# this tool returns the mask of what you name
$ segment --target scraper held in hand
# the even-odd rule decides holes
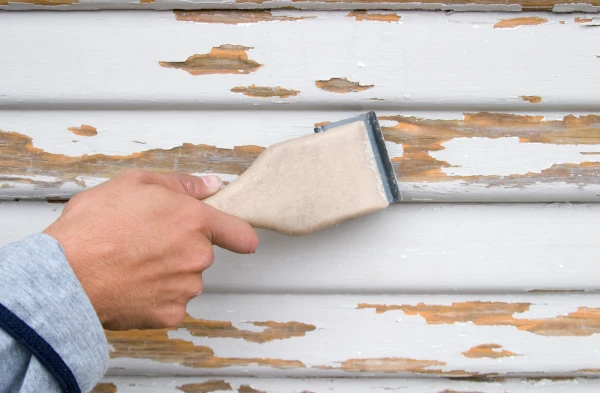
[[[220,210],[246,220],[254,227],[272,230],[289,235],[302,235],[335,225],[345,220],[365,215],[385,208],[391,203],[399,202],[401,198],[397,182],[385,145],[381,129],[373,111],[362,115],[316,128],[314,134],[301,137],[275,144],[267,148],[241,176],[214,195],[202,201]]]

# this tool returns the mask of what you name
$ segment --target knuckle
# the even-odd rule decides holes
[[[214,262],[215,256],[212,246],[204,249],[201,256],[201,260],[203,263],[204,269],[206,269],[210,267]]]
[[[183,174],[176,174],[175,177],[178,180],[182,187],[184,192],[188,194],[195,194],[196,190],[195,189],[195,185],[191,177],[187,175]]]

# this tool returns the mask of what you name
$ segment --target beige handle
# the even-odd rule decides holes
[[[273,145],[266,149],[241,176],[214,195],[202,201],[220,210],[246,220],[254,227],[272,230],[289,235],[301,235],[334,225],[344,220],[388,207],[388,202],[363,123],[357,122],[335,128],[323,133],[312,134]]]

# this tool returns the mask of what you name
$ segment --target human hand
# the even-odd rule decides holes
[[[222,183],[218,177],[198,177],[187,175],[169,175],[136,170],[130,170],[117,177],[76,196],[69,201],[59,219],[43,232],[53,237],[62,245],[68,261],[92,303],[104,328],[114,330],[173,327],[179,325],[185,316],[187,303],[203,290],[202,272],[212,264],[214,258],[213,244],[238,253],[253,253],[258,246],[258,237],[250,225],[241,219],[224,213],[198,200],[215,193]]]

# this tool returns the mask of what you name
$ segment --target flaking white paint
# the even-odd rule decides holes
[[[539,173],[555,164],[568,163],[578,164],[582,162],[600,162],[600,145],[562,145],[535,143],[521,143],[518,137],[492,138],[455,138],[442,144],[443,150],[429,152],[431,156],[438,160],[449,162],[451,167],[441,169],[448,176],[494,175],[507,176],[516,174]],[[599,155],[581,155],[582,151],[599,153]]]
[[[567,107],[574,109],[598,108],[600,80],[596,79],[597,61],[589,55],[600,53],[600,43],[595,29],[583,29],[577,24],[559,24],[561,15],[543,14],[550,22],[536,26],[523,26],[517,29],[494,29],[494,23],[508,16],[500,13],[459,13],[453,14],[413,12],[402,15],[402,24],[360,22],[347,17],[347,12],[296,12],[297,16],[318,16],[314,19],[278,24],[258,23],[247,26],[219,24],[201,24],[177,21],[171,12],[107,12],[101,13],[80,13],[75,21],[66,13],[33,13],[23,20],[18,13],[0,13],[0,31],[4,44],[3,61],[0,65],[1,107],[26,108],[33,106],[110,106],[122,108],[171,106],[171,108],[212,106],[222,108],[238,105],[279,106],[278,99],[252,98],[230,92],[234,86],[278,86],[302,91],[298,96],[287,98],[284,102],[314,108],[335,104],[347,108],[352,105],[373,106],[372,96],[383,99],[377,106],[425,109],[442,108],[530,109],[531,104],[513,99],[534,92],[544,98],[537,109]],[[248,75],[191,75],[185,71],[161,67],[158,61],[183,61],[193,54],[206,53],[224,43],[252,47],[247,56],[265,66]],[[341,76],[375,88],[341,95],[317,89],[314,81]],[[379,60],[363,68],[355,66],[367,53]],[[299,54],[312,52],[327,53],[317,61]],[[432,37],[445,37],[444,45],[432,49]],[[338,44],[352,37],[350,52]],[[44,32],[52,30],[54,34],[20,34],[23,30]],[[387,47],[372,46],[386,36]],[[521,17],[540,16],[534,13],[522,13]],[[403,100],[404,93],[410,93],[410,100]],[[510,41],[510,54],[505,51]]]

